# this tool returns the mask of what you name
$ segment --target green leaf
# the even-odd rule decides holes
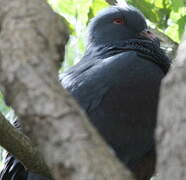
[[[92,0],[49,0],[49,4],[51,4],[51,5],[56,12],[64,16],[67,20],[75,25],[77,21],[78,21],[85,25],[88,19],[88,15],[89,7],[91,6],[92,2]]]
[[[109,5],[106,1],[102,0],[92,0],[92,3],[89,9],[88,16],[88,18],[87,25],[91,19],[95,16],[96,16],[99,11],[109,6]]]
[[[164,7],[163,2],[163,0],[158,0],[154,1],[155,6],[159,8],[163,8]]]
[[[159,10],[155,5],[153,1],[153,0],[128,0],[129,3],[141,10],[146,17],[151,21],[155,23],[159,22],[160,20],[159,14],[156,12]]]
[[[179,39],[181,39],[184,31],[184,29],[186,25],[186,15],[184,16],[182,16],[178,21],[178,27],[179,25],[178,31],[179,35]]]
[[[179,27],[178,24],[175,24],[171,25],[167,28],[165,32],[167,36],[168,35],[173,41],[178,42],[180,41],[179,35],[178,31],[179,33],[178,29],[179,31]]]
[[[4,98],[1,92],[0,94],[0,112],[5,115],[10,111],[10,107],[8,107],[5,103]]]
[[[178,12],[178,11],[180,7],[184,7],[184,3],[183,0],[171,0],[172,2],[172,10],[176,12]]]
[[[92,3],[91,7],[93,12],[94,16],[101,10],[104,8],[108,7],[109,5],[106,1],[102,0],[93,0]]]

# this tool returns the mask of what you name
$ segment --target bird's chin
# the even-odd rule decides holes
[[[160,47],[160,39],[158,38],[156,38],[151,41],[159,47]]]
[[[160,43],[161,43],[160,39],[157,37],[153,38],[153,39],[143,36],[138,36],[137,39],[146,40],[150,41],[157,46],[160,47]]]
[[[139,39],[148,40],[152,41],[152,42],[158,46],[160,46],[161,39],[152,32],[147,29],[145,29],[138,34]]]

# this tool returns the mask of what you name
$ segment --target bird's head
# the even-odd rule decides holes
[[[142,13],[137,9],[132,6],[127,5],[123,7],[115,6],[113,6],[103,10],[94,18],[91,21],[89,25],[88,34],[88,44],[96,43],[97,44],[102,44],[120,42],[126,40],[140,38],[149,39],[153,40],[157,37],[149,31],[147,29],[147,25],[144,17]]]

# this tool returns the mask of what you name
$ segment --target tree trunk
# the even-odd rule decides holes
[[[158,154],[158,158],[157,171],[159,175],[158,180],[186,180],[186,150],[185,152],[186,146],[186,112],[186,32],[183,41],[179,47],[178,50],[176,61],[174,65],[168,75],[165,79],[162,85],[160,106],[159,107],[159,117],[157,131]]]
[[[51,10],[44,0],[16,0],[10,1],[0,0],[0,25],[1,29],[0,36],[0,81],[5,93],[7,102],[13,107],[20,119],[24,132],[38,148],[42,154],[47,164],[56,180],[125,180],[131,180],[132,178],[130,174],[117,159],[111,149],[108,148],[96,131],[92,127],[83,111],[78,106],[69,94],[62,88],[58,81],[58,74],[59,62],[64,56],[64,47],[67,37],[67,29],[61,19],[55,14]]]

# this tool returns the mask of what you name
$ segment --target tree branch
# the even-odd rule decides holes
[[[37,173],[41,173],[46,176],[49,177],[51,177],[50,172],[43,159],[42,158],[41,154],[38,152],[37,148],[35,148],[31,142],[28,137],[27,137],[21,132],[15,128],[7,121],[1,113],[0,115],[0,142],[1,146],[5,148],[9,153],[14,154],[16,158],[23,162],[26,168],[29,168],[30,171]]]
[[[66,40],[66,28],[55,14],[53,13],[44,0],[20,0],[8,1],[0,0],[0,7],[3,7],[0,13],[1,20],[0,23],[1,27],[0,38],[0,52],[1,56],[0,61],[0,76],[8,104],[12,106],[20,118],[23,126],[24,133],[37,145],[52,173],[56,179],[65,180],[110,180],[131,180],[132,178],[130,174],[117,159],[111,149],[109,149],[102,139],[91,125],[83,111],[79,108],[77,104],[67,92],[62,88],[58,81],[58,61],[63,57],[63,53],[59,52],[59,44],[63,51]]]
[[[159,110],[157,131],[158,157],[157,170],[159,175],[158,179],[161,180],[169,179],[170,180],[182,180],[186,179],[186,158],[185,153],[186,145],[185,141],[186,137],[186,123],[185,125],[186,113],[185,109],[186,101],[186,52],[186,30],[185,35],[182,42],[179,46],[175,63],[171,70],[167,76],[164,80],[162,84]]]

